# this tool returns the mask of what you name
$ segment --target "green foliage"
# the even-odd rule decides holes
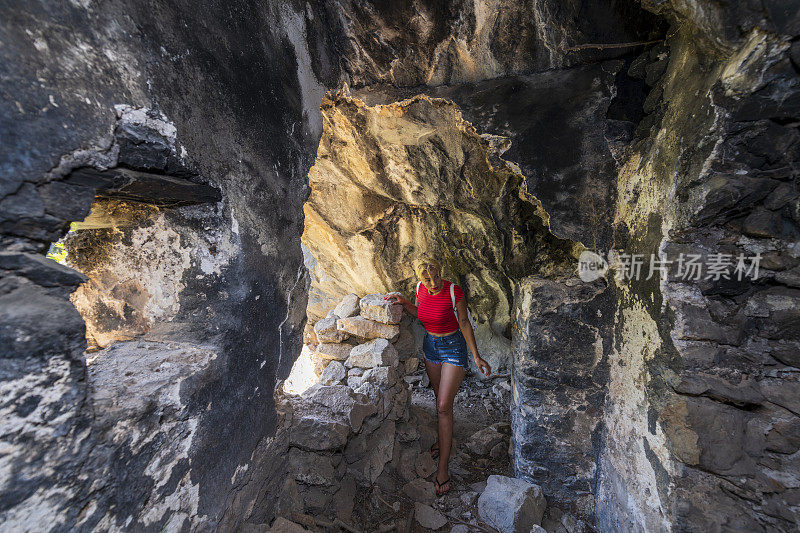
[[[67,251],[63,242],[62,241],[58,241],[51,244],[46,257],[61,264],[65,264],[66,259],[67,255]]]

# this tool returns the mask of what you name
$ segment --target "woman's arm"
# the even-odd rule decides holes
[[[458,312],[458,320],[460,329],[472,354],[476,365],[484,375],[488,377],[491,373],[490,365],[480,357],[475,338],[473,329],[468,317],[466,301],[466,297],[462,297],[456,304],[456,308]]]
[[[415,317],[417,317],[418,306],[412,303],[408,300],[398,293],[394,293],[386,296],[385,295],[385,299],[390,300],[394,303],[398,303],[403,305],[404,309],[410,314]]]

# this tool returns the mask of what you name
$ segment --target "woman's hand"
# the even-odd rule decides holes
[[[486,361],[479,357],[476,357],[474,360],[476,365],[484,376],[488,378],[491,374],[491,367]]]
[[[384,299],[389,300],[394,304],[399,304],[403,305],[410,304],[410,302],[398,293],[393,293],[385,296]]]

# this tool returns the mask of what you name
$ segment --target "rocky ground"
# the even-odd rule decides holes
[[[469,372],[454,401],[455,435],[450,465],[451,491],[437,498],[433,481],[437,464],[428,451],[436,439],[435,399],[420,357],[419,328],[380,295],[350,296],[306,332],[304,351],[289,378],[276,394],[281,423],[277,439],[285,442],[286,480],[279,493],[278,517],[273,524],[246,524],[246,531],[348,531],[352,532],[425,531],[536,531],[540,523],[553,533],[585,531],[582,523],[548,505],[540,487],[511,477],[509,420],[511,386],[509,374],[501,371],[487,379]]]
[[[476,376],[468,376],[457,394],[454,406],[455,428],[455,439],[450,468],[452,482],[450,491],[442,497],[435,497],[434,482],[436,462],[427,458],[424,449],[416,462],[416,473],[426,475],[407,484],[402,474],[382,476],[371,493],[355,506],[354,517],[366,526],[365,531],[372,531],[387,523],[399,523],[408,531],[449,530],[466,531],[471,529],[458,529],[459,525],[475,529],[486,526],[480,519],[477,508],[477,498],[485,489],[488,476],[494,474],[510,476],[508,448],[510,430],[508,410],[509,392],[503,388],[495,386],[493,382],[508,383],[507,377],[496,380],[481,381]],[[426,428],[436,429],[436,413],[434,396],[425,376],[424,367],[420,364],[419,369],[405,378],[413,383],[411,399],[411,419],[417,421],[420,433],[427,433]],[[439,528],[431,527],[440,524]]]

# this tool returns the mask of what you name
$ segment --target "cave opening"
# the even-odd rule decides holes
[[[426,451],[436,440],[436,401],[423,365],[422,342],[426,332],[419,321],[382,300],[385,294],[398,291],[411,299],[418,281],[411,263],[424,252],[441,258],[445,277],[465,289],[479,353],[492,367],[492,375],[484,377],[473,363],[454,401],[456,447],[450,468],[461,484],[479,492],[489,475],[516,476],[527,471],[516,468],[512,426],[514,394],[512,336],[519,336],[514,302],[532,286],[561,289],[563,294],[542,293],[554,301],[580,289],[586,299],[604,288],[600,281],[589,290],[573,288],[578,255],[587,248],[579,241],[556,236],[550,231],[550,218],[517,162],[506,158],[513,139],[498,133],[481,133],[464,115],[479,116],[486,102],[464,100],[456,88],[436,97],[420,94],[383,102],[375,95],[346,90],[326,94],[321,104],[322,132],[315,163],[309,171],[310,195],[304,206],[305,224],[301,241],[309,275],[307,318],[301,353],[278,394],[279,409],[294,414],[286,425],[297,434],[292,443],[303,461],[323,465],[331,459],[327,448],[316,449],[303,440],[315,438],[308,428],[339,423],[353,427],[353,413],[362,410],[356,417],[359,431],[344,438],[344,468],[334,469],[328,489],[290,460],[290,490],[309,513],[323,512],[337,496],[339,488],[355,481],[359,495],[370,484],[388,501],[396,501],[405,515],[414,515],[407,501],[420,491],[427,494],[434,485],[426,480],[435,466]],[[528,94],[516,95],[516,103],[553,91],[549,82],[509,80],[501,88],[513,95],[521,91],[508,85],[527,84]],[[550,95],[531,125],[537,125],[575,96],[566,90],[558,97]],[[363,524],[373,522],[375,509],[345,509],[339,516]],[[547,377],[525,385],[529,392],[550,388]],[[612,156],[607,152],[591,163],[603,173]],[[596,104],[588,98],[571,111],[577,116]],[[473,519],[468,503],[455,511],[458,519]],[[569,501],[552,503],[551,516],[560,508],[572,511]],[[603,201],[602,191],[584,199],[584,204]],[[470,96],[499,88],[485,87],[469,92]],[[578,87],[596,83],[590,74]],[[348,407],[338,412],[343,397]],[[356,455],[360,446],[368,459]]]
[[[216,2],[204,0],[190,9],[171,1],[7,5],[2,9],[1,88],[0,219],[0,530],[227,530],[470,531],[795,531],[798,519],[800,261],[798,200],[800,61],[797,6],[769,0],[730,7],[711,0],[449,2],[445,9],[429,1]],[[478,342],[495,375],[483,380],[474,369],[456,397],[455,486],[439,499],[432,482],[437,411],[421,365],[421,326],[381,299],[392,290],[412,295],[417,281],[410,262],[423,251],[435,256],[467,295]],[[679,267],[622,276],[621,257],[666,261],[692,255],[709,264],[745,254],[763,259],[757,277],[681,277]],[[595,275],[586,280],[575,267],[589,251]],[[46,246],[70,268],[43,258]]]

